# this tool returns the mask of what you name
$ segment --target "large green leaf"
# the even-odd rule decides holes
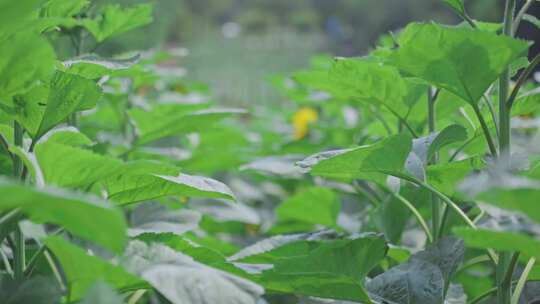
[[[425,24],[413,23],[406,28],[400,37],[398,50],[390,57],[390,61],[405,73],[424,79],[433,85],[447,90],[459,96],[471,104],[476,104],[488,88],[495,81],[511,62],[526,54],[529,44],[526,42],[488,32],[465,28],[443,26],[435,24]]]
[[[63,271],[67,278],[68,285],[70,288],[70,298],[73,300],[81,299],[94,284],[98,282],[105,282],[117,289],[124,290],[134,290],[148,287],[147,283],[143,280],[128,272],[121,267],[113,264],[96,256],[89,255],[82,249],[74,245],[59,237],[50,237],[44,242],[47,246],[54,254],[62,266]]]
[[[387,247],[383,237],[371,234],[355,236],[341,239],[326,239],[332,235],[321,233],[275,237],[255,244],[234,255],[230,260],[244,264],[259,265],[264,271],[258,275],[258,280],[267,290],[284,293],[291,293],[337,299],[359,301],[370,303],[369,299],[362,284],[365,275],[386,256]]]
[[[31,220],[41,223],[50,223],[60,225],[74,235],[94,242],[116,252],[121,252],[126,242],[126,224],[123,214],[106,202],[94,197],[71,193],[63,190],[46,188],[40,189],[14,183],[4,180],[0,180],[0,196],[4,199],[0,200],[0,211],[8,211],[19,208],[23,214],[27,215]]]
[[[40,14],[41,17],[71,17],[81,12],[83,8],[84,8],[91,3],[87,0],[49,0],[41,7]]]
[[[44,183],[57,186],[71,188],[84,188],[102,180],[106,179],[115,174],[122,168],[123,164],[120,160],[113,158],[93,153],[92,151],[55,142],[54,139],[36,145],[34,153],[38,168],[34,170],[40,170],[44,180]]]
[[[387,138],[375,144],[346,150],[323,152],[312,156],[298,163],[299,166],[309,170],[312,175],[321,176],[329,178],[342,179],[348,180],[355,179],[364,179],[378,182],[382,182],[386,181],[386,174],[404,174],[404,166],[412,147],[412,141],[409,136],[401,134]]]
[[[24,31],[12,36],[6,40],[0,43],[0,73],[0,100],[4,103],[12,100],[5,100],[15,94],[22,93],[40,80],[46,79],[53,73],[55,56],[54,50],[46,40],[29,31],[25,32]],[[5,2],[13,2],[11,1],[2,1]],[[3,13],[1,6],[0,10]]]
[[[210,178],[199,176],[194,176],[180,173],[179,169],[167,165],[163,165],[155,162],[141,161],[125,164],[120,174],[111,174],[111,177],[102,182],[107,190],[108,198],[120,204],[127,204],[169,196],[220,198],[235,200],[235,197],[231,190],[224,184],[216,180]]]
[[[463,258],[465,249],[462,241],[452,238],[443,238],[435,244],[428,246],[425,250],[412,255],[408,262],[404,263],[385,272],[370,280],[367,284],[367,289],[377,301],[400,304],[419,303],[424,303],[443,304],[445,291],[449,286],[450,280],[457,269]]]
[[[67,118],[73,113],[80,110],[90,109],[94,107],[96,103],[101,97],[101,90],[97,84],[91,80],[75,75],[57,71],[50,83],[50,90],[45,110],[37,132],[34,135],[35,138],[39,138],[49,130]]]
[[[202,264],[195,261],[190,257],[174,250],[169,247],[159,243],[147,244],[140,241],[133,241],[127,249],[122,264],[132,272],[137,273],[152,285],[158,291],[173,304],[182,304],[186,303],[201,304],[209,303],[224,304],[255,304],[264,291],[259,285],[242,278]]]
[[[332,191],[328,189],[319,187],[313,187],[311,188],[303,189],[293,196],[290,197],[283,202],[275,209],[279,221],[287,222],[288,221],[298,221],[313,224],[318,224],[330,227],[336,227],[337,223],[337,217],[340,210],[340,203],[336,194]],[[309,213],[305,211],[309,209]]]
[[[101,11],[95,19],[84,19],[81,24],[94,36],[97,42],[101,42],[109,38],[145,25],[151,23],[153,19],[152,14],[152,4],[141,4],[128,8],[123,9],[117,4],[109,4],[101,9]]]

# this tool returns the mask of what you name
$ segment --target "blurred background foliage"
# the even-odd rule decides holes
[[[315,54],[326,53],[338,56],[359,56],[374,46],[380,35],[400,28],[412,21],[432,21],[451,24],[461,22],[440,0],[244,0],[155,0],[155,22],[144,29],[126,34],[100,47],[98,52],[117,53],[127,49],[145,49],[163,46],[185,47],[190,55],[185,58],[184,65],[189,71],[189,78],[209,84],[215,96],[224,104],[241,106],[262,105],[278,102],[280,97],[271,87],[268,80],[269,75],[287,73],[308,65],[309,59]],[[477,19],[485,21],[498,21],[502,18],[503,0],[468,0],[467,4],[470,15]],[[148,1],[144,0],[96,0],[95,5],[112,2],[128,5]]]

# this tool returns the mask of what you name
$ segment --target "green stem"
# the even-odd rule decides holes
[[[432,213],[432,229],[433,237],[432,241],[436,242],[440,235],[439,228],[442,229],[441,224],[441,217],[440,202],[438,198],[432,193],[430,193],[430,197]],[[428,108],[428,125],[429,133],[432,133],[436,131],[436,114],[435,109],[436,95],[433,91],[431,87],[428,87],[428,98],[427,102]],[[429,164],[436,164],[439,156],[435,155],[432,160],[429,160]]]
[[[536,261],[536,258],[532,257],[534,258],[530,258],[517,283],[511,298],[511,304],[518,304],[523,290],[527,281],[528,276],[534,265]]]
[[[515,18],[513,24],[513,32],[514,36],[516,32],[517,31],[521,21],[524,16],[530,7],[535,1],[536,0],[527,0],[521,8]]]
[[[414,206],[414,205],[402,196],[395,192],[387,188],[383,188],[395,198],[406,206],[413,214],[424,231],[429,242],[433,242],[433,235],[430,231],[428,225],[419,212]]]
[[[511,145],[510,107],[508,102],[511,73],[508,66],[504,72],[503,72],[499,82],[499,153],[500,157],[499,161],[509,164],[510,161]],[[499,252],[499,262],[496,268],[497,296],[497,304],[510,304],[511,298],[511,280],[507,280],[507,274],[514,269],[512,256],[516,255],[506,252]],[[513,36],[513,29],[514,15],[516,4],[516,0],[506,0],[503,27],[503,35]]]
[[[21,279],[24,277],[25,261],[25,246],[24,237],[19,227],[16,227],[14,234],[15,235],[14,242],[15,249],[14,254],[14,271],[15,279]]]
[[[14,268],[14,274],[16,279],[22,279],[24,274],[25,264],[25,244],[24,237],[19,227],[17,226],[14,232],[14,245],[13,251],[14,262],[13,260]],[[23,143],[23,129],[21,125],[16,121],[14,121],[14,142],[15,146],[22,147]],[[19,156],[15,156],[13,160],[14,177],[17,179],[21,179],[23,168],[23,163]]]
[[[521,74],[516,83],[508,99],[507,104],[508,112],[510,112],[513,105],[521,88],[526,81],[529,77],[536,67],[536,66],[540,64],[540,53],[535,56],[535,57],[531,62],[527,68]]]
[[[478,120],[480,124],[486,140],[491,154],[493,157],[497,157],[497,149],[494,141],[492,137],[487,124],[478,106],[478,105],[473,104],[472,107]]]

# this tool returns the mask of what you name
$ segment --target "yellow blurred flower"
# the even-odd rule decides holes
[[[294,140],[299,140],[305,137],[308,133],[310,124],[316,122],[318,119],[318,115],[317,111],[313,108],[309,107],[302,107],[295,113],[293,117],[294,135]]]

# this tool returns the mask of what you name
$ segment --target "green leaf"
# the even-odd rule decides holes
[[[50,91],[44,114],[37,132],[34,136],[35,139],[40,137],[55,126],[63,121],[76,111],[85,110],[93,108],[97,102],[101,97],[101,90],[97,84],[93,81],[82,77],[57,71],[50,83]]]
[[[156,117],[151,113],[138,110],[133,110],[129,111],[130,116],[134,119],[139,135],[136,142],[137,145],[142,145],[164,138],[172,136],[193,133],[211,129],[218,121],[236,114],[242,114],[246,111],[239,109],[208,109],[177,116],[174,112],[165,117]]]
[[[103,183],[107,191],[109,199],[121,204],[129,204],[158,198],[166,196],[174,196],[220,198],[235,200],[235,197],[231,190],[224,184],[216,180],[200,176],[195,176],[179,173],[179,169],[169,166],[153,162],[143,161],[127,163],[122,170],[120,174],[111,174],[111,178],[104,180]]]
[[[531,185],[500,187],[488,189],[476,196],[476,199],[507,210],[517,211],[525,215],[540,224],[540,207],[538,203],[540,199],[540,190],[539,185],[532,185]]]
[[[464,240],[467,246],[477,248],[489,248],[502,251],[511,252],[519,251],[526,256],[540,258],[540,241],[524,234],[511,232],[498,231],[494,231],[483,229],[474,230],[474,229],[462,227],[452,229],[454,233]]]
[[[313,175],[320,176],[329,178],[351,180],[352,179],[364,179],[382,183],[386,181],[386,174],[403,174],[405,162],[412,147],[412,141],[409,136],[401,134],[387,138],[375,144],[346,150],[323,152],[312,156],[296,164],[307,170]]]
[[[153,19],[152,14],[152,4],[141,4],[128,8],[123,9],[117,4],[109,4],[101,9],[98,15],[95,19],[84,19],[81,23],[95,38],[97,42],[101,42],[107,39],[131,30],[151,23]]]
[[[349,96],[377,104],[383,104],[395,111],[405,113],[406,109],[403,103],[403,99],[407,92],[407,85],[399,73],[394,67],[386,65],[369,58],[361,58],[359,59],[340,59],[336,61],[330,72],[330,79],[340,90],[345,92]]]
[[[438,243],[428,246],[425,250],[412,255],[409,261],[391,269],[375,277],[366,284],[367,288],[375,300],[379,301],[399,304],[418,303],[424,303],[443,304],[445,291],[449,286],[450,280],[457,269],[463,258],[465,249],[462,241],[454,238],[443,238]]]
[[[83,304],[123,304],[124,302],[122,297],[113,289],[112,289],[110,285],[106,283],[98,281],[89,288],[84,298],[80,303]]]
[[[77,147],[82,146],[90,146],[93,142],[89,138],[74,127],[69,127],[57,128],[52,130],[43,136],[40,140],[40,142],[45,142],[54,143],[71,146]]]
[[[182,235],[187,232],[198,228],[199,221],[201,220],[201,213],[186,209],[172,210],[163,205],[154,202],[154,203],[139,204],[130,214],[130,228],[128,232],[131,237],[135,237],[147,233],[171,233],[177,235]]]
[[[85,188],[95,183],[106,179],[115,174],[122,168],[123,164],[120,160],[113,158],[96,154],[91,151],[54,142],[54,136],[52,141],[47,141],[36,145],[34,153],[38,166],[37,170],[40,170],[46,184],[69,188]]]
[[[96,282],[105,282],[116,289],[129,290],[143,289],[148,287],[148,284],[143,280],[131,274],[119,266],[113,264],[96,256],[87,254],[84,250],[74,245],[59,237],[50,237],[44,242],[47,246],[54,254],[62,266],[63,271],[66,275],[68,286],[70,286],[70,298],[73,300],[81,299]]]
[[[25,24],[42,2],[41,0],[24,0],[18,1],[4,0],[0,0],[0,46],[6,46],[3,40],[11,34],[24,27]],[[3,57],[5,52],[0,51]]]
[[[54,279],[42,276],[33,276],[35,277],[19,280],[15,280],[5,273],[0,276],[0,296],[3,304],[56,304],[61,302],[62,291]]]
[[[270,291],[285,293],[289,293],[345,300],[360,301],[370,303],[369,299],[361,283],[367,273],[381,261],[387,253],[387,247],[384,239],[380,236],[369,234],[340,239],[326,239],[333,234],[320,233],[285,236],[280,236],[259,242],[241,251],[228,260],[246,264],[257,264],[265,270],[259,275],[259,282]]]
[[[390,57],[390,61],[398,67],[403,72],[420,78],[439,88],[445,89],[459,96],[471,104],[476,104],[491,84],[495,81],[511,62],[525,55],[528,49],[528,43],[526,42],[488,32],[464,28],[443,26],[435,24],[427,24],[413,23],[406,28],[400,37],[398,50]]]
[[[53,73],[55,56],[54,50],[46,40],[33,33],[23,31],[0,43],[0,73],[0,100],[5,103],[10,101],[11,96],[22,93],[29,89],[40,80],[47,79]],[[3,14],[3,8],[0,7]]]
[[[10,211],[18,208],[33,221],[40,223],[50,223],[60,225],[73,234],[84,239],[93,241],[106,248],[116,252],[121,252],[126,242],[126,224],[123,214],[106,202],[95,197],[76,194],[63,190],[46,188],[40,189],[13,183],[5,180],[0,180],[0,196],[4,198],[0,203],[0,211]]]
[[[221,303],[250,304],[255,303],[264,292],[260,286],[252,282],[242,278],[202,264],[195,261],[190,257],[174,250],[162,244],[156,243],[148,245],[140,241],[132,241],[126,252],[122,263],[133,272],[139,274],[166,298],[174,304],[194,303],[192,304]],[[203,281],[205,288],[200,288]]]
[[[338,214],[340,210],[340,203],[336,194],[329,189],[317,187],[312,187],[300,191],[282,202],[275,210],[279,220],[284,222],[291,221],[299,221],[314,224],[318,224],[330,227],[336,227]],[[309,213],[305,211],[309,209]]]
[[[443,0],[446,4],[452,8],[460,15],[464,15],[465,13],[465,11],[464,0]]]

